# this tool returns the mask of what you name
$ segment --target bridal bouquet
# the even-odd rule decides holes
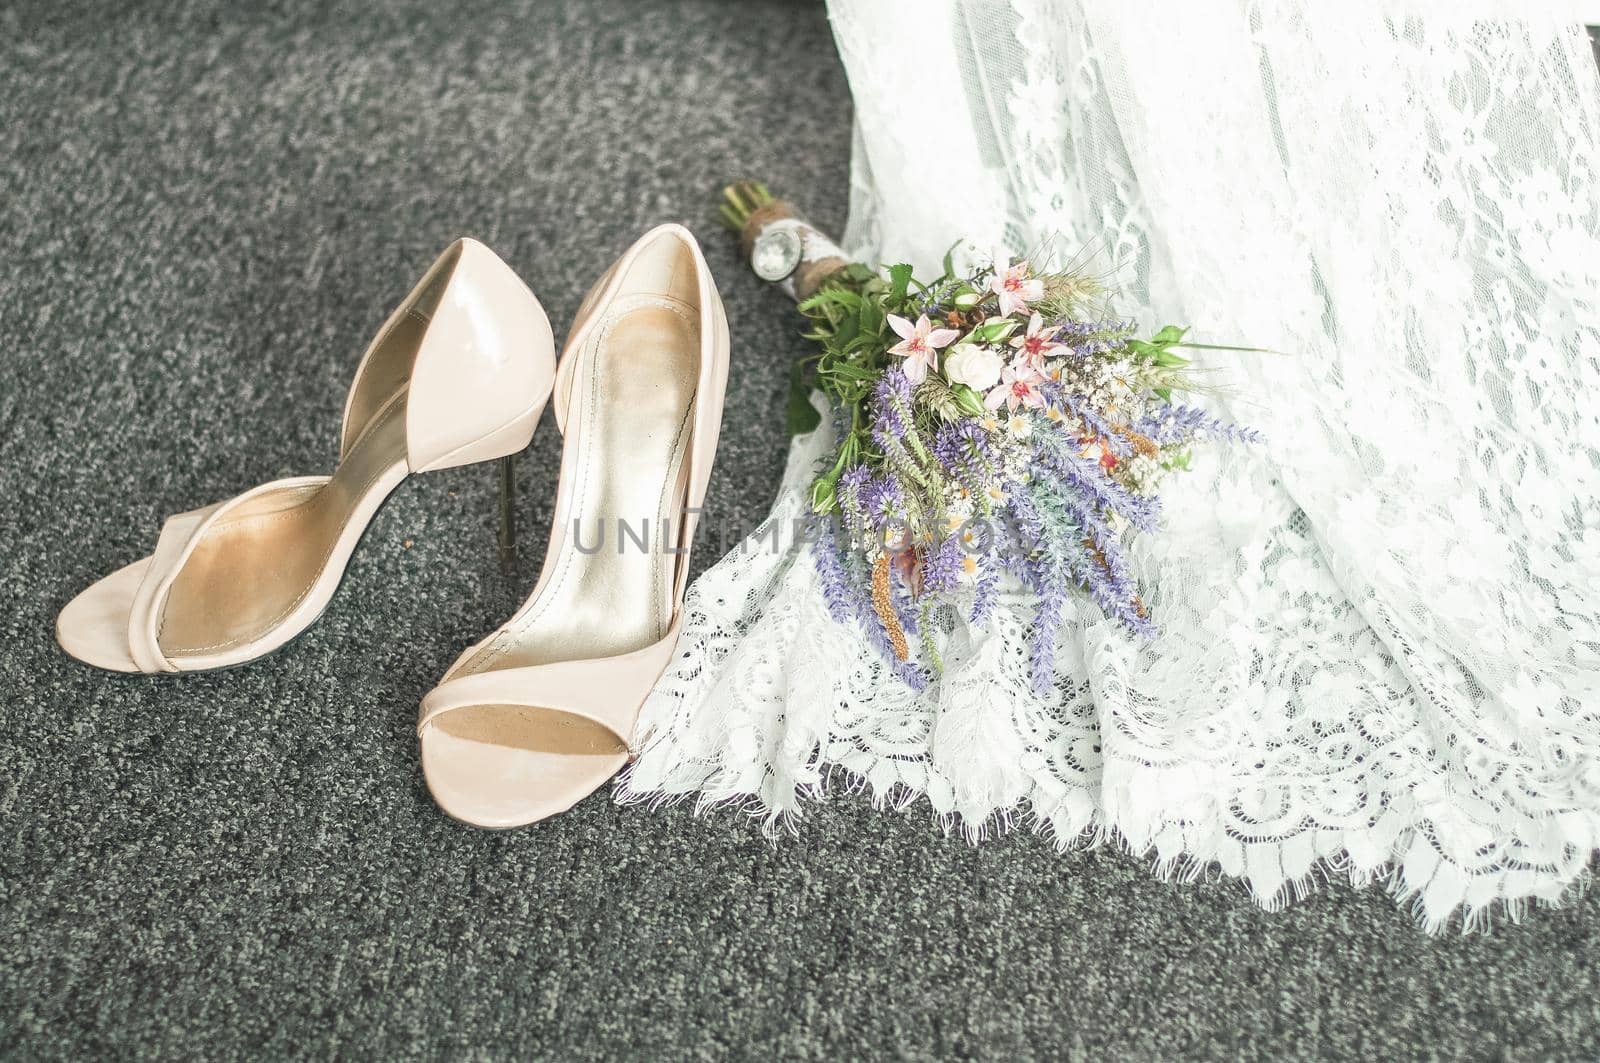
[[[1178,400],[1202,387],[1180,349],[1197,347],[1175,326],[1140,339],[1133,323],[1108,314],[1108,290],[1082,268],[1038,268],[1029,261],[1001,261],[962,272],[946,257],[942,275],[923,281],[905,264],[879,271],[855,262],[836,269],[798,304],[820,349],[798,368],[790,425],[799,431],[814,426],[816,414],[803,395],[815,386],[829,399],[840,427],[837,452],[810,489],[812,509],[833,519],[820,529],[812,549],[833,616],[859,625],[907,682],[919,687],[942,666],[936,634],[960,611],[977,624],[993,609],[1003,574],[1009,572],[1032,593],[1031,672],[1036,686],[1048,685],[1058,626],[1069,594],[1086,592],[1106,615],[1141,637],[1155,632],[1126,558],[1129,536],[1154,529],[1160,516],[1159,488],[1166,474],[1187,468],[1194,443],[1207,439],[1255,441],[1256,435]],[[912,640],[920,646],[920,664],[913,661]]]

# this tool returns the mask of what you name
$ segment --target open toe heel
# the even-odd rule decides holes
[[[436,802],[451,816],[479,827],[506,828],[532,823],[563,811],[601,786],[627,763],[641,704],[668,662],[676,644],[696,520],[712,467],[727,379],[729,340],[723,309],[700,249],[687,229],[671,224],[646,233],[600,280],[581,307],[556,374],[556,414],[565,434],[552,532],[541,574],[528,600],[504,626],[462,654],[421,706],[419,734],[424,775]]]
[[[348,559],[381,504],[409,474],[507,458],[527,446],[553,385],[554,345],[548,320],[538,301],[511,269],[484,245],[466,238],[449,246],[385,323],[362,358],[344,409],[340,459],[334,473],[269,482],[221,503],[172,517],[163,525],[153,553],[105,577],[74,598],[59,614],[56,639],[68,654],[99,668],[132,673],[191,672],[238,666],[273,652],[310,626],[325,609],[343,577]],[[510,547],[509,526],[503,526],[502,549]]]

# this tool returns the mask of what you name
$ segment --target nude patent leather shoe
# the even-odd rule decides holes
[[[717,441],[728,369],[729,339],[723,308],[700,249],[686,228],[666,224],[646,234],[614,264],[584,299],[556,373],[556,413],[565,435],[554,521],[543,569],[528,600],[507,624],[463,653],[421,705],[418,730],[424,774],[433,798],[446,813],[475,827],[506,828],[529,824],[566,810],[625,766],[640,706],[669,661],[677,640],[697,511],[704,497]]]
[[[344,410],[340,462],[331,476],[296,477],[267,483],[224,502],[167,519],[153,553],[90,586],[61,610],[56,639],[67,653],[89,664],[119,672],[168,673],[201,671],[240,665],[271,653],[303,631],[323,612],[341,580],[350,554],[382,502],[409,474],[504,458],[526,448],[553,384],[554,342],[547,318],[537,299],[509,267],[484,245],[466,238],[449,246],[385,323],[362,358]]]

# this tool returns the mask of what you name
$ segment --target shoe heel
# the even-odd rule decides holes
[[[531,442],[548,393],[540,397],[537,404],[510,423],[446,454],[422,467],[413,467],[413,472],[426,472],[490,461],[520,452]]]
[[[501,568],[507,575],[515,572],[516,556],[514,505],[515,483],[515,455],[506,455],[497,460],[499,505],[498,550]]]

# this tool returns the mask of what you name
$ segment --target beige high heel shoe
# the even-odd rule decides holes
[[[424,776],[437,804],[452,817],[480,827],[505,828],[529,824],[566,810],[612,777],[627,762],[639,709],[675,649],[696,518],[712,467],[727,379],[729,340],[723,308],[698,244],[681,225],[665,225],[648,232],[612,266],[583,301],[556,374],[556,412],[565,434],[554,523],[542,572],[527,602],[503,627],[463,653],[421,705],[418,727]]]
[[[98,581],[73,599],[58,616],[56,636],[64,651],[93,666],[120,672],[193,672],[240,665],[275,651],[311,625],[324,610],[343,576],[347,560],[379,506],[408,474],[509,457],[527,446],[553,385],[554,342],[543,307],[511,269],[483,244],[465,238],[449,246],[390,317],[365,352],[345,405],[339,465],[331,476],[296,477],[263,484],[228,501],[167,519],[153,553]]]

